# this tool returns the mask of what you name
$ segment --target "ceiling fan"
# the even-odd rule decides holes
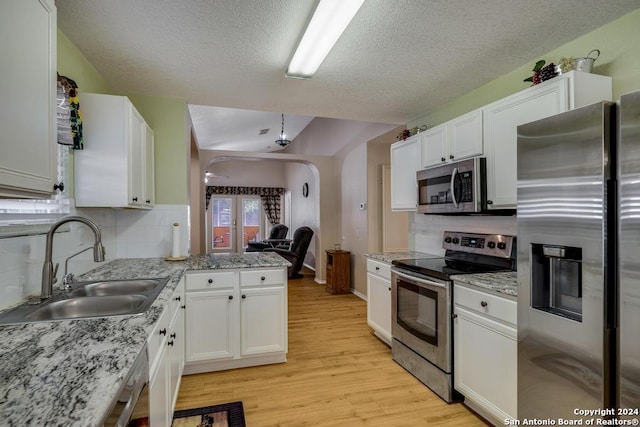
[[[218,178],[223,179],[229,179],[229,176],[227,175],[219,175],[214,172],[210,172],[206,171],[205,174],[205,180],[204,178],[205,183],[208,183],[210,179]]]

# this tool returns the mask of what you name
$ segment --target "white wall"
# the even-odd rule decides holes
[[[383,186],[382,165],[390,165],[390,145],[396,141],[396,135],[403,130],[405,126],[400,126],[372,140],[367,143],[367,203],[368,243],[367,253],[374,253],[383,251],[383,235],[385,231],[389,232],[390,223],[394,222],[402,225],[393,228],[402,232],[402,236],[395,236],[394,247],[406,249],[408,244],[408,230],[406,226],[408,217],[406,212],[394,212],[390,220],[389,216],[390,204],[387,194],[387,206],[383,206]],[[387,224],[383,224],[386,218]],[[384,211],[387,211],[386,217]]]
[[[340,188],[341,212],[340,219],[341,223],[339,235],[335,242],[341,244],[342,248],[351,252],[351,287],[366,296],[366,268],[363,254],[368,251],[368,232],[367,209],[360,210],[360,203],[367,203],[367,143],[363,142],[347,152],[340,152],[336,157],[336,167],[338,175],[337,179],[341,184]]]
[[[212,178],[207,185],[232,186],[249,186],[272,187],[284,187],[286,182],[284,169],[281,162],[267,159],[245,160],[238,160],[232,159],[230,160],[218,161],[207,167],[207,171],[212,172],[227,178]]]
[[[444,255],[444,249],[442,249],[442,237],[444,231],[460,231],[497,234],[516,235],[517,231],[516,216],[454,216],[428,215],[413,213],[409,213],[409,242],[410,250],[431,254],[440,255]]]
[[[310,122],[307,126],[283,152],[310,155],[333,156],[345,147],[356,144],[360,144],[388,131],[397,125],[325,118],[317,117]]]
[[[291,222],[291,228],[289,236],[292,237],[296,229],[302,226],[308,226],[315,232],[310,244],[305,260],[305,264],[310,267],[315,269],[317,265],[317,251],[322,249],[317,247],[316,239],[319,233],[320,223],[319,212],[320,214],[319,201],[320,199],[318,185],[318,180],[310,166],[300,163],[286,163],[284,169],[287,182],[286,187],[291,193],[291,210],[290,214]],[[309,188],[308,197],[303,197],[302,188],[304,183],[308,183]]]
[[[87,217],[97,223],[100,228],[107,261],[119,258],[164,257],[171,255],[172,239],[172,222],[181,223],[181,250],[185,256],[188,250],[188,205],[156,205],[153,210],[103,209],[79,209],[71,213]],[[45,251],[45,234],[0,239],[0,305],[1,309],[20,303],[31,295],[39,295],[41,287],[41,277]],[[69,231],[56,233],[53,248],[53,261],[60,264],[57,277],[60,283],[64,270],[64,262],[67,257],[93,244],[94,239],[93,234],[84,224],[70,223]],[[69,261],[69,271],[77,275],[88,271],[98,266],[92,259],[92,252],[88,251],[75,257]]]

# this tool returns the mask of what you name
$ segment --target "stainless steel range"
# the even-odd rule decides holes
[[[453,341],[452,320],[452,275],[463,274],[515,270],[516,264],[515,256],[516,246],[514,236],[445,231],[442,246],[446,251],[444,257],[397,260],[393,261],[391,280],[392,284],[392,358],[447,402],[459,400],[453,388],[453,358],[452,345]]]

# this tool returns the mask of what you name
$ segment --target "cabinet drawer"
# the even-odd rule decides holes
[[[218,271],[214,272],[190,273],[186,274],[186,291],[195,290],[203,290],[222,289],[233,288],[237,282],[237,273],[230,271]]]
[[[170,310],[169,319],[173,319],[176,313],[184,303],[185,278],[183,277],[179,282],[171,297],[170,303],[168,305],[168,309]]]
[[[454,285],[454,301],[455,305],[467,308],[475,312],[481,313],[514,325],[517,325],[517,305],[516,301],[494,295],[459,285]]]
[[[386,263],[372,260],[368,258],[367,263],[367,271],[371,273],[379,276],[382,278],[390,280],[391,276],[391,265]]]
[[[285,277],[283,271],[279,269],[263,269],[259,270],[240,271],[240,283],[242,287],[251,286],[276,285],[284,285]]]
[[[157,359],[160,354],[162,347],[166,341],[171,321],[172,310],[167,306],[160,317],[147,341],[150,372],[152,372],[157,362]]]

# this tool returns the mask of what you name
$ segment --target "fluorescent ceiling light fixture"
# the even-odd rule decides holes
[[[286,77],[311,78],[364,2],[364,0],[320,0],[308,26],[295,52],[286,72]]]

